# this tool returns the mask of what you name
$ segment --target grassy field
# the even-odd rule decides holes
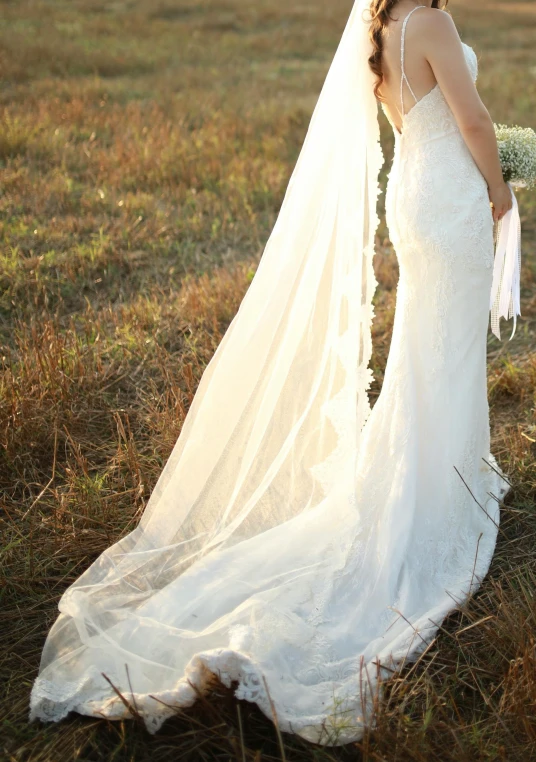
[[[0,345],[0,532],[1,653],[0,658],[0,758],[15,762],[226,760],[265,762],[269,760],[503,761],[536,760],[536,414],[536,194],[519,193],[524,231],[523,319],[511,344],[489,337],[489,392],[494,452],[515,486],[504,507],[497,551],[485,584],[464,609],[448,618],[436,642],[417,663],[390,684],[378,713],[378,729],[358,744],[336,749],[320,749],[285,734],[280,745],[273,725],[251,704],[236,701],[230,691],[215,683],[214,693],[164,725],[157,737],[150,736],[137,722],[113,723],[73,715],[59,725],[27,724],[28,698],[44,639],[62,592],[109,544],[134,527],[176,438],[200,377],[248,287],[274,221],[317,96],[351,6],[351,0],[309,0],[308,4],[275,0],[0,0]],[[450,6],[464,40],[474,46],[480,59],[479,90],[495,121],[536,127],[536,3],[507,0],[455,0]],[[378,395],[389,344],[397,276],[396,263],[383,222],[378,234],[374,396]],[[389,159],[393,138],[382,121],[384,148]]]

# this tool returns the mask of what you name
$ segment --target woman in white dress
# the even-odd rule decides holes
[[[211,671],[278,722],[280,728],[321,744],[336,745],[360,738],[365,725],[374,725],[373,700],[384,679],[416,656],[432,641],[443,618],[477,588],[491,562],[499,520],[498,504],[508,487],[489,450],[489,421],[486,391],[486,340],[494,258],[493,224],[511,208],[511,193],[503,180],[492,122],[476,91],[477,59],[437,0],[417,4],[408,0],[357,0],[324,86],[277,221],[250,288],[201,381],[181,434],[136,529],[104,552],[60,598],[60,614],[48,636],[31,699],[31,719],[59,720],[70,711],[116,719],[132,716],[111,683],[135,706],[153,733],[179,707],[192,705]],[[386,196],[387,221],[400,266],[395,323],[382,392],[371,413],[367,395],[375,281],[372,267],[380,154],[376,96],[380,97],[395,134],[395,154]]]

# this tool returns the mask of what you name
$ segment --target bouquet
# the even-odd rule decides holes
[[[510,186],[512,197],[512,207],[497,225],[493,278],[490,302],[492,332],[500,339],[500,318],[513,319],[512,339],[516,328],[517,316],[521,314],[520,309],[521,245],[521,224],[518,205],[513,188],[531,188],[536,186],[536,134],[533,129],[498,124],[494,125],[499,151],[499,156],[504,179]]]
[[[504,180],[516,188],[533,188],[536,184],[536,133],[533,129],[516,126],[509,127],[505,125],[498,124],[494,125],[499,149],[499,154]]]

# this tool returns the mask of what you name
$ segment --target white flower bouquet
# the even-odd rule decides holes
[[[494,127],[499,149],[499,154],[504,180],[509,183],[512,196],[512,207],[497,224],[493,278],[490,302],[492,332],[500,339],[500,317],[507,319],[513,318],[514,322],[511,339],[515,333],[517,318],[520,313],[521,241],[521,223],[518,205],[513,188],[532,188],[536,186],[536,134],[533,129],[495,124]]]
[[[498,143],[500,160],[504,179],[515,188],[533,188],[536,184],[536,132],[530,128],[523,128],[517,125],[509,127],[505,125],[495,124],[494,128]]]

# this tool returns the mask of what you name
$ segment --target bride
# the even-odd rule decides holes
[[[506,481],[491,455],[486,390],[486,340],[494,255],[493,226],[511,208],[511,194],[502,177],[493,125],[475,87],[478,60],[438,1],[357,0],[326,80],[275,225],[250,288],[202,378],[178,440],[150,498],[138,527],[105,551],[61,597],[58,617],[48,635],[31,697],[31,719],[60,720],[70,711],[115,719],[132,716],[116,690],[139,712],[152,733],[180,707],[191,706],[213,672],[241,698],[255,703],[284,730],[328,746],[360,739],[364,726],[374,726],[374,706],[385,679],[419,654],[434,638],[441,621],[478,587],[492,560]],[[395,152],[386,195],[386,216],[400,271],[394,329],[382,392],[371,412],[369,404],[372,302],[376,284],[372,264],[377,217],[378,174],[383,161],[379,138],[378,98],[395,134]]]

